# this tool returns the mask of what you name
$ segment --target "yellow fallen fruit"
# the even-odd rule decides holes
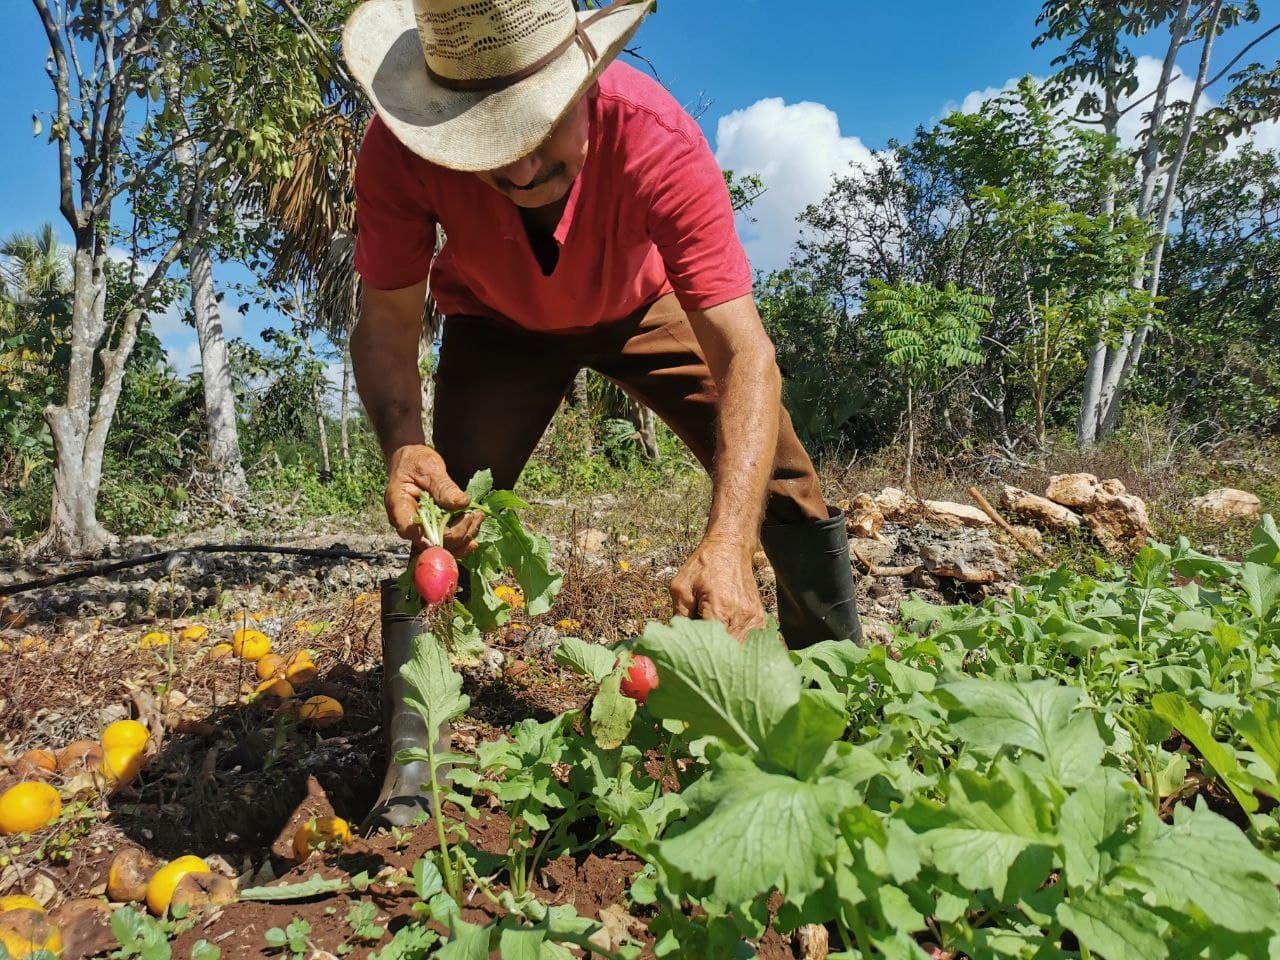
[[[112,787],[124,786],[132,782],[141,773],[144,757],[144,749],[132,747],[115,747],[106,751],[99,769]]]
[[[0,942],[12,960],[25,960],[38,954],[59,956],[62,949],[62,939],[59,930],[41,910],[16,909],[0,914]]]
[[[0,913],[20,909],[34,910],[43,913],[44,909],[40,903],[33,898],[26,895],[17,894],[0,897]]]
[[[197,644],[205,640],[209,633],[208,626],[197,624],[188,626],[181,631],[180,635],[180,639],[183,643],[190,644]]]
[[[495,595],[501,600],[513,609],[520,609],[524,607],[525,603],[522,592],[517,588],[506,585],[500,585],[494,589]]]
[[[233,633],[232,647],[235,654],[243,659],[251,661],[257,661],[270,652],[270,639],[260,631],[249,628],[240,628]]]
[[[160,631],[152,631],[143,635],[139,642],[140,649],[150,649],[168,646],[170,642],[170,637],[168,633]]]
[[[185,874],[175,886],[170,903],[171,909],[183,906],[190,912],[225,906],[235,902],[237,898],[237,891],[234,882],[228,878],[216,873],[205,873],[197,871]]]
[[[126,847],[115,855],[109,867],[107,886],[107,894],[112,901],[120,903],[138,902],[145,899],[150,878],[158,868],[158,863],[145,852],[135,847]]]
[[[336,700],[328,696],[318,695],[310,698],[305,701],[299,711],[299,718],[304,722],[314,727],[321,728],[329,726],[341,720],[343,716],[343,706]]]
[[[265,696],[272,696],[286,699],[293,696],[295,691],[291,683],[287,679],[274,677],[263,681],[258,685],[253,694],[254,698]]]
[[[267,680],[273,678],[283,671],[285,664],[284,658],[278,654],[270,653],[256,661],[256,673],[260,680]]]
[[[129,719],[122,719],[108,725],[103,732],[101,739],[102,747],[108,752],[120,748],[129,748],[140,750],[145,747],[149,739],[149,732],[146,726],[138,721]]]
[[[234,651],[232,644],[224,642],[220,642],[211,647],[207,654],[207,659],[214,660],[224,659],[232,655]]]
[[[342,847],[351,841],[351,833],[349,825],[344,819],[333,816],[325,816],[311,819],[298,826],[293,839],[293,849],[297,860],[305,860],[315,850],[331,846]]]
[[[25,752],[18,758],[15,768],[19,775],[25,777],[42,777],[57,770],[57,757],[52,751],[40,749],[33,749]]]
[[[192,855],[187,855],[178,858],[158,869],[152,876],[147,886],[146,899],[149,908],[154,915],[161,916],[167,911],[173,898],[174,890],[183,877],[194,872],[207,873],[211,870],[202,858]]]
[[[287,663],[285,671],[286,678],[296,687],[314,680],[317,675],[317,670],[309,652],[304,649],[294,654]]]
[[[79,767],[91,770],[96,769],[100,766],[104,753],[103,749],[98,742],[86,740],[79,740],[71,743],[57,752],[56,756],[57,764],[57,770],[61,773],[68,773]]]
[[[29,832],[43,828],[56,820],[61,813],[62,803],[57,791],[46,783],[32,781],[16,784],[0,795],[0,836]]]

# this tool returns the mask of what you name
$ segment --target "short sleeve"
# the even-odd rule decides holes
[[[368,286],[379,289],[400,289],[420,282],[428,276],[435,249],[436,217],[424,200],[421,181],[410,165],[414,156],[397,141],[379,118],[375,117],[368,126],[357,159],[355,178],[357,232],[354,267]]]
[[[649,214],[649,234],[662,255],[670,283],[685,310],[706,309],[751,293],[753,288],[751,267],[736,231],[732,206],[725,180],[704,137],[696,130],[692,132],[674,131],[668,141],[667,164],[654,185]]]

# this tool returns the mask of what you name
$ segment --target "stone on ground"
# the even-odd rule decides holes
[[[1081,526],[1082,521],[1080,516],[1069,508],[1046,497],[1039,496],[1017,487],[1005,485],[1002,491],[1002,505],[1014,515],[1039,527],[1055,531],[1066,532]]]
[[[1261,513],[1261,501],[1255,494],[1234,488],[1218,488],[1190,501],[1189,506],[1191,510],[1213,520],[1224,522],[1236,519],[1250,519],[1258,517]]]

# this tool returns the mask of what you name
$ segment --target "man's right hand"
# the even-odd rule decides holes
[[[415,520],[420,495],[427,495],[441,508],[449,511],[460,510],[469,505],[470,501],[465,492],[452,480],[440,455],[428,446],[418,444],[402,446],[393,451],[388,460],[388,481],[384,501],[389,520],[399,535],[412,542],[415,553],[429,546],[424,539],[422,530]],[[444,547],[456,556],[463,556],[475,549],[475,537],[483,520],[483,513],[473,511],[458,518],[449,525],[444,536]]]

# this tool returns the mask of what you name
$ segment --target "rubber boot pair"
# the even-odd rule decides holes
[[[761,543],[774,571],[776,579],[779,628],[787,647],[797,649],[828,640],[862,642],[862,632],[857,611],[855,582],[853,576],[844,514],[839,509],[829,508],[828,520],[764,525],[761,531]]]
[[[400,675],[400,668],[411,659],[413,639],[422,630],[417,616],[404,611],[396,582],[389,579],[381,584],[381,619],[383,660],[382,713],[387,749],[387,769],[378,799],[361,826],[365,834],[381,829],[407,826],[421,813],[430,811],[430,770],[427,761],[417,761],[401,765],[394,760],[398,751],[413,748],[425,749],[430,735],[436,737],[436,750],[442,754],[450,748],[445,730],[429,732],[423,718],[406,703],[410,684]]]

